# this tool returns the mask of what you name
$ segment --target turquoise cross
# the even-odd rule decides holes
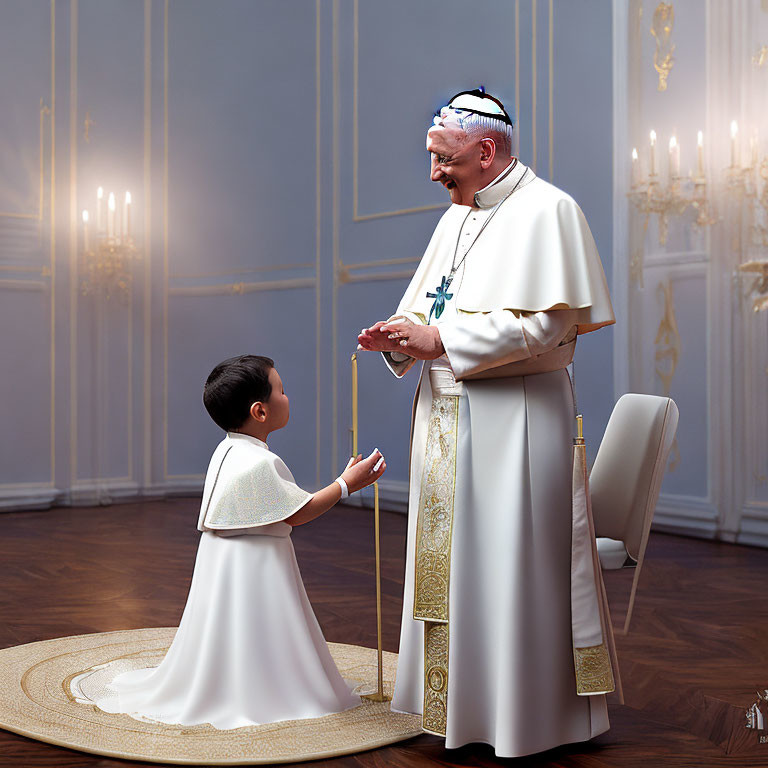
[[[444,310],[446,301],[453,298],[453,294],[446,293],[453,279],[442,276],[441,285],[436,287],[437,293],[427,292],[426,297],[434,299],[430,312],[428,323],[430,323],[433,313],[436,319],[440,317]]]

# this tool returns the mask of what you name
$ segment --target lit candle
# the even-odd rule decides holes
[[[650,176],[655,176],[655,149],[657,136],[655,130],[650,130]]]
[[[704,176],[703,149],[703,132],[699,129],[697,136],[697,174],[700,178]]]
[[[637,148],[632,148],[632,159],[631,182],[632,187],[638,186],[640,180],[640,176],[639,159]]]
[[[125,195],[123,211],[123,237],[126,242],[130,236],[131,225],[131,206],[132,200],[130,192],[126,190]]]
[[[100,185],[97,190],[96,220],[96,224],[97,232],[103,231],[102,201],[104,192],[103,193],[103,189]]]
[[[739,159],[738,144],[738,126],[737,121],[733,120],[730,127],[731,141],[731,167],[736,167]]]
[[[89,249],[89,237],[88,230],[89,214],[88,210],[82,210],[83,232],[83,240],[84,250],[86,253]]]
[[[680,173],[680,149],[675,136],[674,135],[670,138],[669,145],[669,174],[671,180],[679,177]]]
[[[110,192],[108,199],[107,235],[107,237],[111,239],[115,237],[115,216],[116,206],[114,193]]]

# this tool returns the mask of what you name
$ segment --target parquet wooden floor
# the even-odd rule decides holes
[[[533,756],[504,760],[495,757],[492,748],[481,743],[445,751],[441,739],[426,734],[403,744],[353,756],[311,763],[318,768],[509,765],[584,768],[768,766],[768,750],[730,753],[707,736],[723,744],[759,688],[768,688],[768,553],[761,549],[652,533],[630,635],[616,635],[627,704],[620,707],[615,695],[608,696],[611,730],[588,742],[560,747]],[[192,498],[95,508],[0,514],[0,647],[75,634],[178,624],[188,590],[199,535],[195,529],[199,502]],[[373,569],[372,513],[342,505],[315,522],[295,529],[292,536],[307,590],[327,640],[373,646],[376,641]],[[401,515],[384,512],[382,522],[384,648],[396,651],[402,596],[406,519]],[[44,766],[99,768],[140,765],[66,750],[0,731],[0,768]],[[623,626],[618,589],[632,571],[606,577],[616,627]]]

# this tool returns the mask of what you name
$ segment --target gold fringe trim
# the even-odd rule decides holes
[[[577,687],[577,694],[582,695],[605,694],[612,692],[615,688],[609,653],[606,644],[603,643],[599,645],[581,648],[574,648],[574,659]]]
[[[424,666],[425,670],[422,727],[425,731],[442,736],[446,736],[447,714],[449,627],[447,623],[424,622],[425,633]]]

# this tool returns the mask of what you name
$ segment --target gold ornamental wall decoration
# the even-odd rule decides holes
[[[655,37],[656,47],[654,54],[654,67],[658,75],[658,91],[665,91],[667,87],[667,80],[674,63],[673,53],[676,46],[671,41],[671,35],[674,22],[674,13],[673,4],[661,2],[654,11],[650,33]]]
[[[674,305],[673,287],[671,282],[668,278],[665,282],[659,282],[657,290],[662,296],[664,306],[663,313],[654,342],[656,348],[655,359],[656,363],[655,370],[661,381],[665,398],[670,396],[671,384],[676,371],[681,350],[681,339],[676,320]],[[668,468],[671,473],[680,463],[680,454],[676,436],[670,452],[671,460]]]
[[[762,45],[756,53],[752,58],[752,62],[758,67],[768,66],[768,45]]]

